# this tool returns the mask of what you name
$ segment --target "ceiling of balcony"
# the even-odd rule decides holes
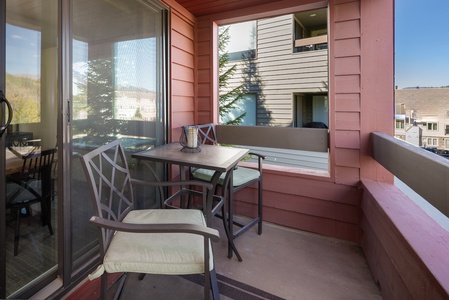
[[[237,10],[248,8],[255,6],[271,3],[279,2],[281,0],[175,0],[184,7],[194,15],[198,17],[206,15],[220,13],[228,11]]]

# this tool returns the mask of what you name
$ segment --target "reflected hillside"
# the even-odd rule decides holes
[[[13,117],[12,124],[29,123],[40,123],[40,78],[37,78],[30,75],[15,75],[6,73],[6,85],[8,88],[6,91],[6,96],[13,108]]]

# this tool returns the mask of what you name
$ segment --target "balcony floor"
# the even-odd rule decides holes
[[[380,291],[374,281],[362,251],[357,245],[349,242],[265,223],[262,236],[258,236],[255,227],[237,239],[236,244],[243,258],[243,262],[239,262],[235,256],[231,259],[227,259],[227,251],[225,235],[220,220],[216,219],[213,226],[219,230],[222,238],[219,243],[214,244],[214,250],[217,274],[224,276],[285,299],[381,299]],[[202,287],[187,280],[176,276],[160,276],[148,275],[140,282],[135,275],[129,277],[122,294],[121,299],[143,299],[143,297],[155,299],[202,299]],[[238,299],[231,296],[222,295],[221,299]],[[271,299],[269,298],[253,298],[257,299]]]

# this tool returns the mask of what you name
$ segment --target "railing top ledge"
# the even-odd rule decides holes
[[[374,159],[394,175],[406,184],[444,214],[449,217],[449,160],[419,147],[380,132],[371,132],[372,150],[372,154]]]

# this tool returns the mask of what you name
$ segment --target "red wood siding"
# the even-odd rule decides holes
[[[195,123],[194,114],[196,108],[195,61],[195,17],[175,1],[171,0],[164,0],[163,2],[171,7],[170,12],[170,36],[171,34],[170,55],[171,87],[170,104],[171,108],[170,115],[171,140],[176,142],[179,138],[181,126]]]
[[[393,53],[394,45],[394,1],[390,0],[379,0],[374,2],[369,0],[361,0],[361,28],[362,32],[361,43],[361,68],[362,72],[361,83],[362,88],[361,101],[361,110],[362,114],[361,123],[361,164],[362,162],[361,175],[362,178],[384,181],[393,182],[393,176],[371,158],[371,152],[370,133],[374,131],[379,131],[390,135],[394,134],[394,57]]]
[[[330,19],[331,23],[330,38],[330,48],[334,50],[330,52],[330,78],[329,82],[331,110],[331,126],[332,130],[330,134],[331,144],[331,172],[337,183],[356,185],[360,179],[360,163],[351,162],[355,157],[359,162],[360,150],[360,105],[361,93],[360,80],[361,74],[360,59],[361,55],[360,46],[360,1],[340,1],[330,2],[331,8]]]
[[[371,40],[371,35],[362,40],[362,33],[374,33],[380,21],[373,21],[374,15],[379,16],[379,10],[370,8],[369,22],[362,19],[362,13],[366,0],[335,0],[329,2],[330,34],[329,61],[330,135],[330,178],[307,176],[295,176],[288,172],[284,173],[267,169],[264,173],[264,220],[292,227],[355,241],[361,236],[359,230],[360,210],[357,190],[362,175],[362,167],[367,167],[363,174],[370,174],[374,165],[366,164],[367,159],[362,157],[362,144],[369,144],[362,139],[377,126],[377,120],[365,118],[377,103],[363,105],[362,101],[370,101],[373,96],[369,94],[379,89],[388,89],[389,78],[380,83],[364,80],[369,75],[371,65],[367,59],[362,59],[366,46],[361,44],[366,40]],[[253,8],[253,12],[245,11],[235,11],[201,17],[197,21],[198,72],[197,117],[199,123],[213,122],[217,115],[216,75],[215,54],[211,53],[216,35],[215,23],[222,24],[296,12],[312,5],[323,7],[323,3],[318,1],[279,1],[274,4],[268,4]],[[254,191],[242,191],[237,197],[236,209],[239,213],[251,215],[255,213]],[[392,74],[392,43],[387,42],[381,46],[391,50],[389,57],[383,63],[377,62],[385,73],[389,67]],[[386,39],[392,38],[391,30],[385,30],[386,33],[375,33],[374,36],[382,35]],[[391,103],[393,97],[387,97],[381,104]],[[384,124],[392,127],[392,119]],[[381,9],[389,10],[388,4]],[[342,188],[348,193],[340,193]],[[272,9],[264,11],[268,6]],[[369,124],[363,124],[366,119]],[[326,195],[321,192],[326,191]]]
[[[213,122],[218,124],[218,106],[213,104],[218,102],[218,88],[216,82],[218,82],[218,70],[216,64],[218,54],[216,52],[217,38],[217,27],[208,19],[207,19],[197,21],[197,46],[198,50],[197,54],[198,66],[198,95],[197,99],[198,103],[197,118],[197,123],[200,124]]]
[[[393,44],[392,21],[393,5],[390,0],[380,0],[374,4],[369,0],[330,0],[329,5],[330,32],[329,51],[330,147],[330,177],[324,177],[288,172],[268,168],[264,172],[264,206],[265,220],[287,226],[355,241],[360,238],[360,204],[358,190],[361,178],[391,178],[369,156],[367,137],[374,130],[393,131],[393,120],[388,119],[393,108]],[[175,7],[171,9],[172,39],[171,51],[172,67],[172,126],[173,140],[177,140],[180,126],[195,123],[218,122],[218,104],[217,35],[217,25],[291,13],[326,6],[326,1],[285,0],[262,4],[255,7],[203,16],[196,18],[174,1],[165,0]],[[255,213],[254,190],[247,190],[237,195],[236,212],[250,215]]]
[[[396,187],[389,184],[363,180],[364,189],[362,201],[363,217],[362,227],[363,233],[361,244],[375,279],[379,284],[384,299],[448,299],[449,291],[449,278],[447,268],[449,261],[447,250],[449,246],[449,233]]]

